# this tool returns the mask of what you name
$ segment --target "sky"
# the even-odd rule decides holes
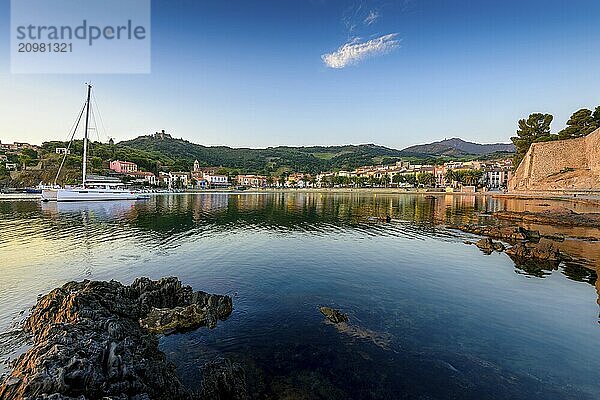
[[[97,138],[123,140],[164,129],[175,137],[201,144],[240,147],[262,147],[282,145],[328,145],[374,143],[396,148],[453,137],[484,143],[507,142],[516,130],[517,120],[533,112],[548,112],[555,116],[553,131],[561,130],[572,111],[600,106],[600,37],[597,26],[600,4],[599,0],[450,0],[313,0],[233,1],[152,0],[151,53],[151,74],[10,74],[10,0],[0,1],[0,65],[0,142],[22,141],[39,144],[46,140],[65,140],[84,99],[84,82],[92,81],[104,125]]]

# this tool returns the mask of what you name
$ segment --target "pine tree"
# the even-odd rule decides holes
[[[563,140],[586,136],[600,127],[600,107],[596,107],[595,113],[588,109],[581,109],[572,114],[570,118],[567,122],[567,127],[558,133],[559,139]]]
[[[556,135],[551,135],[550,128],[553,118],[552,114],[533,113],[526,119],[519,120],[518,125],[517,136],[511,138],[511,140],[516,147],[516,152],[514,158],[514,168],[518,167],[532,143],[544,141],[556,140]]]

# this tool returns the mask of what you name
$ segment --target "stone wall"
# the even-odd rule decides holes
[[[600,171],[600,131],[599,129],[585,138],[586,140],[588,160],[588,165],[591,170],[596,172]]]
[[[586,137],[568,140],[534,143],[530,148],[509,182],[509,191],[558,191],[563,190],[576,191],[580,190],[585,191],[596,190],[600,191],[600,128]]]

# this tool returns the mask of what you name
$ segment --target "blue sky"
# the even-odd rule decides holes
[[[506,142],[516,129],[516,120],[539,110],[555,114],[554,130],[560,130],[573,110],[600,105],[600,35],[597,28],[600,1],[528,0],[515,1],[417,0],[348,1],[322,0],[292,1],[209,1],[187,0],[152,2],[152,73],[137,75],[11,75],[9,58],[9,1],[1,0],[0,16],[0,80],[0,138],[2,142],[64,139],[83,100],[84,82],[92,80],[108,136],[121,140],[164,129],[179,137],[201,144],[258,147],[281,145],[311,145],[375,143],[397,148],[455,136],[479,142]]]

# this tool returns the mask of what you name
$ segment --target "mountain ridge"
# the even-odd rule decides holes
[[[429,143],[410,146],[402,150],[404,152],[439,156],[446,155],[482,155],[500,152],[507,152],[511,153],[515,151],[515,146],[510,143],[496,143],[482,144],[466,141],[460,138],[454,137],[455,138],[446,139]]]
[[[363,165],[388,164],[403,159],[424,162],[435,162],[439,158],[459,158],[490,157],[499,152],[508,153],[512,145],[506,144],[479,144],[454,138],[422,145],[410,146],[402,150],[395,149],[371,143],[354,145],[318,146],[278,146],[262,148],[238,148],[226,146],[209,146],[193,143],[187,140],[174,138],[167,134],[157,133],[119,142],[118,145],[152,153],[157,153],[188,164],[197,159],[204,166],[221,166],[251,172],[274,173],[284,170],[314,173],[334,169],[353,169]]]

